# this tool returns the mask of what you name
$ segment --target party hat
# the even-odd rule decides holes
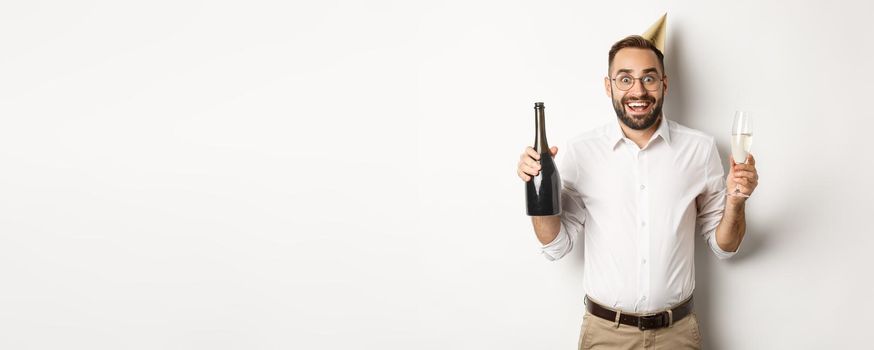
[[[666,26],[666,12],[641,35],[641,36],[646,39],[653,43],[660,51],[664,53],[665,48]]]

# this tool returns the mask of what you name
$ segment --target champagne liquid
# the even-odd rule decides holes
[[[732,155],[734,159],[735,163],[741,164],[745,162],[751,148],[752,142],[752,134],[737,134],[732,136],[731,143]]]

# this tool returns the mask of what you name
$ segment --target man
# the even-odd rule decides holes
[[[561,216],[531,217],[534,229],[546,259],[558,260],[572,249],[578,235],[584,238],[584,281],[586,309],[579,344],[579,349],[700,349],[701,343],[697,321],[692,308],[692,293],[694,289],[694,235],[699,234],[718,258],[728,258],[736,253],[745,233],[744,205],[747,198],[728,194],[726,188],[750,195],[759,183],[754,159],[751,154],[743,165],[730,160],[730,172],[725,180],[714,138],[665,118],[661,108],[669,86],[661,51],[651,42],[639,36],[629,36],[614,44],[609,53],[608,74],[604,81],[605,91],[612,101],[618,120],[573,138],[559,167],[563,183]],[[526,182],[540,170],[538,153],[528,146],[520,158],[517,175]],[[553,147],[550,151],[554,156],[559,149]]]

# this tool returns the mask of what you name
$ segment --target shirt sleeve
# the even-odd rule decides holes
[[[561,221],[560,230],[555,239],[541,247],[541,252],[546,259],[553,261],[560,259],[573,249],[575,238],[583,232],[586,215],[586,210],[581,195],[577,189],[576,182],[578,175],[578,169],[579,165],[575,157],[572,147],[567,146],[568,151],[559,166],[559,174],[562,180],[561,201],[561,206],[562,210],[560,216]]]
[[[723,216],[725,205],[725,189],[724,173],[716,145],[715,139],[711,139],[710,147],[705,165],[705,186],[704,190],[696,199],[696,203],[698,214],[696,220],[696,231],[701,235],[715,255],[720,259],[726,259],[732,257],[736,252],[727,252],[721,249],[716,241],[716,230]]]

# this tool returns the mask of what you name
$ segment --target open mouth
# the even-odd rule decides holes
[[[630,113],[637,114],[648,113],[651,109],[654,104],[650,101],[638,100],[630,101],[625,103],[625,107]]]

